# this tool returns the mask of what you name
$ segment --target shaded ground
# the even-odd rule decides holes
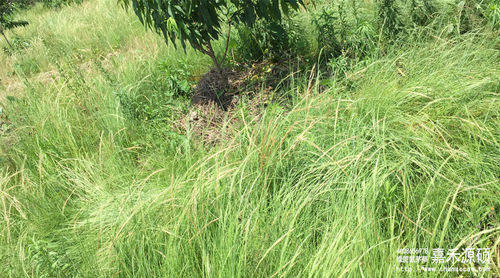
[[[236,130],[241,123],[235,112],[238,106],[245,105],[250,113],[255,117],[259,117],[261,110],[267,106],[269,102],[278,102],[287,106],[287,99],[280,95],[279,90],[284,84],[288,83],[287,78],[291,71],[290,67],[280,63],[265,62],[253,64],[249,67],[242,66],[238,69],[225,68],[220,75],[214,68],[202,76],[195,90],[192,100],[193,107],[190,113],[176,124],[181,133],[186,134],[190,132],[195,137],[208,146],[212,146],[221,141],[228,141],[232,136],[232,130]]]

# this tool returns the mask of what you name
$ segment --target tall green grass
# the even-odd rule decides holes
[[[316,70],[290,76],[293,85],[282,89],[294,98],[289,110],[273,102],[257,114],[245,102],[226,117],[227,140],[213,147],[203,147],[190,128],[182,136],[171,131],[185,108],[172,108],[172,117],[158,119],[154,126],[126,117],[117,93],[122,90],[138,93],[163,89],[155,86],[164,73],[158,70],[158,61],[185,63],[201,71],[206,59],[165,48],[158,38],[143,31],[134,18],[107,1],[102,0],[52,11],[32,10],[41,21],[22,31],[34,46],[22,54],[1,57],[6,65],[11,66],[25,59],[33,59],[41,72],[53,70],[54,81],[38,82],[37,72],[17,72],[24,89],[16,101],[6,103],[5,110],[12,122],[12,132],[0,134],[1,143],[15,135],[3,157],[12,161],[15,167],[4,163],[0,175],[0,274],[6,277],[455,277],[456,272],[419,272],[422,266],[432,267],[432,248],[491,248],[492,262],[496,262],[499,242],[500,138],[500,74],[497,41],[487,32],[467,35],[453,41],[437,40],[423,36],[413,45],[402,45],[382,58],[354,66],[346,79],[325,91],[321,90],[323,75]],[[428,264],[401,264],[397,262],[399,248],[429,248]],[[65,29],[50,31],[59,34],[50,47],[35,43],[49,31],[42,26],[53,20],[69,23]],[[91,52],[81,59],[72,54],[95,43],[102,52]],[[498,266],[491,263],[492,272],[475,274],[479,277],[492,277],[499,274]],[[399,266],[412,266],[413,272],[396,271]],[[113,35],[124,41],[113,46]],[[104,33],[95,36],[90,25]],[[123,28],[124,17],[133,28]]]

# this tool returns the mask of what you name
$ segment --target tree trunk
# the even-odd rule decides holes
[[[219,63],[218,62],[212,47],[210,43],[207,43],[206,46],[207,49],[203,48],[201,45],[194,43],[194,46],[201,52],[207,55],[211,58],[213,63],[215,67],[219,73],[222,73],[222,70]]]
[[[211,57],[211,58],[216,68],[220,75],[222,72],[221,66],[218,62],[212,47],[211,43],[210,42],[206,44],[208,52],[207,54]]]

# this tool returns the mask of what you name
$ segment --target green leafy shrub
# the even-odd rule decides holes
[[[159,64],[158,69],[134,85],[118,90],[117,95],[120,101],[120,104],[124,112],[129,118],[141,121],[148,121],[166,118],[171,116],[172,109],[176,102],[180,102],[186,100],[190,97],[192,82],[187,80],[191,77],[188,64],[182,63],[180,68],[174,68],[165,62]]]
[[[244,60],[258,61],[270,58],[275,61],[279,60],[284,56],[303,53],[308,43],[304,40],[303,31],[300,25],[290,18],[280,23],[276,22],[271,22],[264,20],[258,20],[252,28],[247,28],[243,26],[239,26],[238,30],[239,36],[232,46],[235,46],[238,60]]]
[[[328,10],[323,7],[318,13],[314,14],[311,21],[317,32],[317,38],[318,48],[323,48],[323,54],[328,57],[336,57],[342,54],[342,47],[340,42],[338,38],[338,32],[334,26],[339,26],[336,21],[337,21],[337,17],[335,17],[332,10]]]
[[[23,57],[23,58],[19,60],[20,61],[14,63],[14,69],[16,74],[21,74],[27,76],[38,74],[40,71],[40,67],[35,59],[31,58],[27,58]]]
[[[35,0],[15,0],[17,1],[13,1],[13,6],[14,4],[16,8],[21,9],[28,9],[32,6],[38,1]]]
[[[12,37],[9,41],[12,48],[5,47],[3,48],[4,52],[10,55],[14,53],[13,52],[17,51],[21,51],[32,47],[32,45],[30,41],[23,38],[15,34],[13,34],[13,39]]]
[[[169,39],[174,45],[177,39],[185,49],[187,43],[197,50],[211,57],[214,66],[221,72],[221,66],[227,53],[227,45],[225,53],[219,63],[211,42],[219,39],[222,32],[222,28],[225,23],[229,25],[227,36],[229,42],[231,26],[234,23],[242,23],[247,26],[254,27],[258,19],[262,18],[270,22],[280,22],[283,14],[288,15],[290,7],[298,10],[299,4],[303,4],[302,0],[267,0],[263,1],[245,0],[207,0],[203,1],[191,0],[169,0],[158,2],[150,0],[120,0],[127,8],[132,1],[134,11],[145,26],[154,30],[165,38],[167,44]],[[276,27],[280,25],[272,25]]]
[[[322,9],[312,15],[311,23],[315,28],[318,49],[323,57],[327,60],[337,60],[345,61],[349,60],[358,61],[372,54],[377,48],[379,40],[376,28],[376,22],[374,18],[369,15],[363,14],[362,10],[357,6],[356,1],[351,1],[350,4],[342,0],[338,5],[336,9],[323,7]],[[336,59],[342,56],[346,59]],[[336,61],[329,61],[332,63],[336,64]]]
[[[11,48],[12,49],[14,49],[12,45],[11,45],[4,32],[6,30],[12,29],[17,27],[21,27],[25,26],[29,24],[27,21],[23,20],[14,20],[13,15],[16,9],[15,4],[16,2],[12,1],[2,0],[0,3],[0,33],[5,39]]]
[[[404,25],[400,18],[401,14],[398,5],[395,0],[378,0],[377,5],[379,21],[380,31],[385,37],[389,39],[393,39],[397,37],[404,29]]]
[[[432,20],[434,16],[437,11],[435,4],[430,0],[411,0],[410,4],[411,12],[411,18],[413,23],[419,26],[425,26],[429,24]]]
[[[54,8],[59,8],[64,5],[69,4],[80,4],[84,1],[82,0],[40,0],[42,1],[39,1],[43,3],[45,7]]]
[[[453,28],[456,35],[464,34],[472,31],[476,31],[482,28],[487,24],[488,18],[492,19],[490,16],[491,6],[487,5],[494,2],[490,2],[479,0],[457,0],[454,6],[453,13],[453,17],[452,21],[454,25]]]
[[[51,242],[41,239],[36,241],[33,237],[28,245],[27,249],[28,253],[28,257],[32,264],[34,264],[34,268],[38,277],[57,277],[72,276],[73,272],[72,273],[71,263],[61,249],[64,249],[55,242]]]

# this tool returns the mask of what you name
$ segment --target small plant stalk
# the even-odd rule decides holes
[[[12,50],[14,51],[14,50],[13,46],[12,46],[7,38],[4,33],[5,32],[1,32],[6,41]]]
[[[228,22],[229,24],[227,37],[226,48],[223,56],[219,64],[222,66],[223,62],[224,63],[227,53],[229,45],[230,38],[231,26],[231,22],[232,18],[230,18]]]

